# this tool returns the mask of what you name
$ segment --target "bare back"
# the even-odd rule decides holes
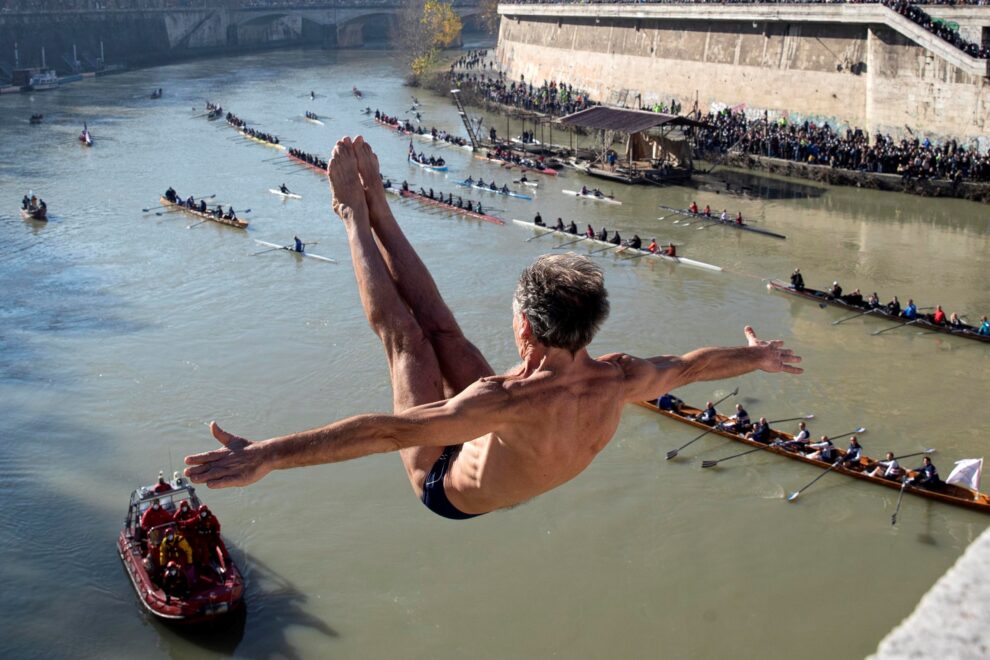
[[[499,383],[508,395],[508,401],[498,423],[498,430],[464,444],[451,469],[446,489],[452,502],[467,511],[491,510],[518,504],[572,479],[585,469],[612,438],[619,424],[622,407],[629,401],[630,377],[617,355],[593,360],[583,349],[575,356],[573,364],[551,369],[540,368],[528,374],[490,377],[482,380]]]

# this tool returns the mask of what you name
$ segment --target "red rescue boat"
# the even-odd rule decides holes
[[[183,477],[176,477],[170,482],[159,478],[159,483],[140,488],[132,492],[125,522],[117,542],[118,552],[141,604],[149,612],[162,620],[186,624],[213,621],[240,609],[243,603],[244,581],[219,534],[219,524],[198,498],[192,486]],[[165,567],[159,566],[162,546],[170,532],[173,539],[187,538],[185,549],[194,553],[192,562],[180,567],[178,580],[166,580]],[[191,510],[191,517],[143,527],[142,518],[148,522],[154,517],[156,523],[172,516],[186,502]],[[160,507],[154,516],[145,515],[157,500]]]

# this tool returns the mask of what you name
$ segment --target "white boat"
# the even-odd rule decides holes
[[[580,191],[565,190],[561,193],[568,195],[574,196],[588,200],[608,203],[612,204],[621,205],[621,201],[617,200],[613,197],[605,195],[604,193],[591,191],[585,194]]]
[[[303,116],[305,120],[318,125],[323,126],[325,125],[324,122],[317,118],[310,117],[306,116]]]
[[[523,185],[534,188],[538,188],[540,184],[536,181],[526,180],[525,181],[521,180],[514,180],[513,183],[519,185]]]
[[[280,196],[285,199],[302,199],[302,196],[298,194],[290,192],[289,193],[285,193],[278,189],[269,189],[270,193]]]
[[[531,201],[533,197],[524,194],[515,192],[500,188],[493,189],[488,185],[478,185],[477,182],[466,180],[454,181],[455,184],[459,186],[466,187],[494,194],[511,197],[524,200]]]
[[[662,260],[712,271],[722,271],[721,267],[711,264],[683,257],[673,257],[661,254],[651,253],[643,248],[637,249],[626,246],[618,245],[596,239],[589,238],[581,234],[576,235],[565,232],[561,232],[549,227],[540,227],[531,222],[513,219],[513,223],[544,233],[557,233],[576,242],[586,241],[610,247],[621,253],[636,253],[635,258],[643,257]]]
[[[56,73],[52,70],[48,70],[34,75],[30,78],[29,84],[33,91],[42,91],[58,89],[59,83]]]
[[[286,246],[255,239],[255,242],[260,245],[274,249],[277,249],[286,251],[301,257],[306,257],[332,263],[338,263],[334,259],[327,257],[306,252],[297,252],[292,245]]]
[[[418,166],[428,171],[440,172],[444,172],[448,171],[448,167],[446,164],[442,165],[432,165],[428,163],[423,163],[418,161],[407,155],[407,159],[410,163]]]

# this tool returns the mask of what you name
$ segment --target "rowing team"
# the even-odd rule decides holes
[[[605,195],[601,190],[596,188],[592,189],[587,188],[583,184],[579,195],[586,196],[592,196],[598,198],[614,199],[612,195]]]
[[[209,101],[206,101],[205,107],[207,111],[222,111],[222,106],[219,104],[215,104]]]
[[[216,218],[220,218],[230,220],[236,220],[238,219],[232,206],[230,206],[228,211],[224,212],[222,205],[218,204],[216,208],[211,210],[207,206],[206,202],[203,198],[197,203],[193,196],[190,196],[183,201],[174,188],[169,187],[163,196],[170,202],[197,212],[208,214]]]
[[[493,192],[500,192],[504,194],[507,194],[511,192],[506,183],[500,189],[494,181],[494,180],[487,184],[480,177],[476,181],[470,176],[462,182],[469,186],[473,186],[479,188],[485,188]],[[525,182],[525,179],[520,180]]]
[[[653,237],[649,244],[644,248],[640,237],[636,234],[630,239],[624,241],[617,230],[610,237],[607,228],[603,227],[597,234],[590,223],[583,234],[584,238],[610,243],[618,247],[627,247],[631,249],[644,250],[650,253],[670,257],[677,257],[676,246],[672,244],[660,246]],[[533,221],[536,226],[549,228],[559,232],[566,233],[577,236],[579,232],[575,222],[571,221],[569,225],[565,226],[562,219],[558,217],[556,224],[552,227],[548,227],[543,220],[541,215],[537,213]]]
[[[246,135],[265,142],[276,145],[280,144],[279,139],[274,135],[253,129],[248,127],[242,123],[240,127],[241,132]]]
[[[236,128],[241,129],[246,129],[246,122],[242,120],[232,113],[228,111],[225,117],[228,124]]]
[[[421,152],[417,153],[410,142],[408,154],[410,159],[420,164],[438,167],[442,167],[446,165],[445,160],[440,157],[436,157],[432,155],[428,157]]]
[[[458,146],[463,146],[467,145],[467,140],[463,138],[453,135],[444,130],[433,127],[428,131],[421,127],[417,127],[407,120],[401,120],[396,117],[390,116],[376,109],[374,113],[375,120],[404,132],[424,136],[429,135],[434,141],[441,141]],[[366,109],[365,114],[370,114]],[[420,117],[417,112],[417,119]]]
[[[542,156],[537,160],[520,156],[509,149],[500,147],[496,147],[493,151],[486,152],[486,159],[502,161],[536,170],[542,170],[547,169]]]
[[[696,202],[692,201],[691,205],[688,207],[688,211],[695,215],[702,215],[709,218],[715,218],[709,205],[706,204],[703,210],[700,211]],[[744,221],[741,212],[737,212],[736,218],[731,219],[725,208],[723,210],[717,219],[724,223],[734,222],[737,225],[743,225]]]
[[[919,314],[919,309],[913,300],[909,298],[907,306],[902,309],[900,301],[896,295],[886,305],[882,304],[876,292],[865,298],[858,288],[848,294],[843,294],[843,290],[838,281],[834,281],[832,286],[825,292],[829,299],[841,301],[853,306],[865,307],[871,310],[881,310],[892,316],[897,316],[912,321],[922,319],[939,326],[949,326],[961,329],[966,329],[966,325],[957,313],[953,312],[948,318],[940,305],[935,305],[935,311],[931,314]],[[803,277],[798,268],[791,275],[791,286],[797,291],[803,291],[805,287]],[[987,316],[982,315],[977,333],[983,336],[990,336],[990,321]]]
[[[314,155],[293,147],[288,150],[289,155],[321,169],[326,170],[328,166],[328,162]]]
[[[310,111],[306,111],[305,113],[305,117],[309,119],[315,120],[319,120],[319,117],[314,113]]]
[[[798,432],[789,440],[772,440],[772,430],[766,418],[762,417],[754,424],[742,404],[736,404],[734,414],[724,421],[719,422],[717,412],[712,402],[708,401],[704,410],[690,419],[714,428],[741,436],[745,439],[776,447],[790,452],[802,454],[807,459],[820,461],[863,472],[870,476],[896,481],[906,480],[907,473],[898,463],[892,452],[887,452],[884,460],[878,461],[871,466],[863,466],[860,460],[863,456],[863,448],[856,435],[852,434],[847,449],[841,454],[829,437],[824,435],[816,442],[812,442],[810,434],[804,421],[799,422]],[[908,482],[932,490],[939,490],[942,485],[937,470],[927,455],[923,460],[923,465],[914,470],[915,474]],[[666,393],[655,401],[658,408],[669,411],[681,416],[688,416],[682,411],[683,401],[675,396]]]
[[[44,200],[37,197],[38,196],[32,194],[31,196],[25,195],[22,200],[22,210],[30,212],[34,212],[40,209],[47,209],[47,205]]]
[[[484,210],[480,202],[464,201],[461,196],[454,197],[450,192],[445,199],[442,193],[435,193],[433,189],[425,190],[421,187],[418,193],[410,190],[408,182],[403,181],[401,189],[401,192],[415,194],[436,202],[480,215],[484,215]],[[384,185],[386,189],[391,188],[391,181],[385,181]]]

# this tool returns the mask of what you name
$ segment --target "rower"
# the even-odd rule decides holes
[[[723,209],[723,210],[720,215],[720,221],[725,222],[729,222],[729,217],[726,209]]]
[[[466,210],[469,212],[473,212],[473,204],[471,200],[466,201]]]
[[[199,212],[204,213],[207,211],[207,205],[205,199],[201,199],[199,205]]]
[[[741,404],[737,403],[735,408],[736,410],[735,414],[722,424],[722,429],[740,434],[748,431],[751,427],[751,421],[748,413]]]
[[[507,185],[508,184],[503,184],[501,191],[502,194],[508,195],[510,191]]]
[[[608,237],[608,232],[607,228],[603,226],[601,230],[598,234],[596,238],[600,241],[607,241]]]
[[[913,299],[909,299],[907,307],[901,312],[900,316],[907,319],[912,320],[917,319],[918,315],[918,311]]]
[[[556,224],[553,228],[554,230],[563,232],[565,229],[564,222],[563,224],[562,218],[558,217]]]
[[[534,219],[534,224],[537,226],[545,226],[545,224],[540,213],[538,211]]]
[[[823,435],[819,442],[808,444],[809,447],[816,450],[806,457],[812,460],[819,460],[830,463],[834,462],[836,458],[836,451],[834,446],[831,441],[827,436]]]
[[[676,253],[676,247],[674,244],[670,243],[662,250],[662,254],[667,257],[676,258],[677,254]]]
[[[407,181],[403,180],[401,189],[404,193],[409,191],[409,186]]]
[[[293,241],[294,239],[294,251],[298,253],[304,253],[304,245],[298,237],[299,236],[294,236]]]
[[[660,249],[657,243],[655,238],[651,238],[650,244],[646,248],[648,252],[652,254],[656,254]]]
[[[567,229],[567,233],[574,235],[578,235],[578,229],[576,223],[572,220],[568,226]]]
[[[195,202],[194,198],[193,196],[189,196],[186,201],[186,206],[191,209],[194,208]]]
[[[483,215],[484,214],[481,202],[479,201],[476,206],[476,212],[481,215]]]
[[[771,430],[765,417],[761,417],[757,423],[753,427],[751,431],[745,435],[745,438],[751,440],[766,444],[769,444]]]
[[[585,237],[586,237],[590,239],[594,239],[595,237],[595,233],[593,227],[589,223],[585,232]]]
[[[214,211],[213,210],[213,215],[218,218],[222,217],[223,215],[223,210],[222,205],[218,204],[218,205]]]
[[[867,304],[870,309],[876,309],[880,307],[880,303],[878,295],[875,291],[867,298]]]
[[[915,470],[915,476],[909,482],[920,486],[929,490],[938,490],[942,487],[942,482],[939,477],[937,470],[928,456],[923,457],[923,464]]]
[[[698,213],[698,207],[695,201],[692,201],[692,202],[688,209],[691,214],[697,215]]]
[[[25,195],[22,200],[22,209],[28,210],[30,203],[30,198],[26,195]],[[169,193],[166,193],[166,197],[167,195]]]
[[[448,193],[448,198],[446,201],[447,204],[453,206],[454,202],[453,201],[453,197],[452,193]]]
[[[981,319],[981,324],[977,333],[982,336],[990,336],[990,321],[985,314]]]
[[[741,226],[744,224],[743,217],[741,213],[741,211],[738,211],[735,219],[735,223],[737,226]]]
[[[613,245],[618,246],[622,244],[622,240],[619,232],[616,230],[612,237],[608,242]]]
[[[792,288],[797,291],[803,291],[805,287],[803,277],[798,268],[796,268],[793,272],[790,278]]]
[[[946,321],[946,316],[940,305],[937,305],[935,311],[932,316],[932,322],[937,325],[944,325]]]
[[[851,293],[843,296],[843,300],[850,305],[859,306],[863,306],[863,297],[859,287]]]
[[[717,413],[712,402],[708,401],[704,410],[700,414],[695,417],[695,421],[697,421],[708,426],[714,426],[717,421]]]
[[[677,414],[682,414],[682,410],[684,403],[680,398],[667,392],[656,399],[656,404],[659,409],[673,412]]]
[[[828,296],[832,299],[837,299],[841,298],[842,294],[842,288],[837,281],[834,281],[832,287],[828,291]]]
[[[636,250],[641,249],[642,243],[640,238],[637,234],[633,234],[635,235],[630,239],[628,243],[628,247]]]
[[[429,190],[429,195],[428,195],[431,200],[434,199],[435,199],[435,195],[434,191],[431,186],[431,188]]]
[[[712,214],[710,206],[707,203],[704,209],[703,214],[703,215],[707,217],[711,217]]]
[[[469,186],[473,185],[474,183],[473,177],[471,176],[470,176],[463,182]]]
[[[886,305],[886,310],[888,314],[894,316],[898,316],[901,310],[901,306],[897,296],[895,295],[891,301]]]
[[[860,466],[860,460],[862,456],[862,447],[858,441],[858,439],[854,434],[850,439],[849,445],[842,460],[843,466],[855,468]]]
[[[311,96],[311,100],[315,100],[315,92],[313,91],[311,91],[310,96]]]
[[[498,190],[496,183],[492,180],[488,187],[489,190],[495,192]]]
[[[280,191],[284,194],[289,194],[290,192],[286,185],[284,183],[280,185]]]
[[[783,443],[783,448],[792,451],[802,451],[807,447],[810,435],[805,422],[801,421],[799,424],[799,432],[793,436],[792,439]]]
[[[580,193],[580,194],[585,196],[589,194],[589,191],[586,186],[582,185],[582,187]]]
[[[899,465],[892,452],[888,451],[884,460],[878,462],[876,467],[869,473],[869,476],[876,477],[882,477],[891,480],[896,480],[904,475],[904,470]]]

